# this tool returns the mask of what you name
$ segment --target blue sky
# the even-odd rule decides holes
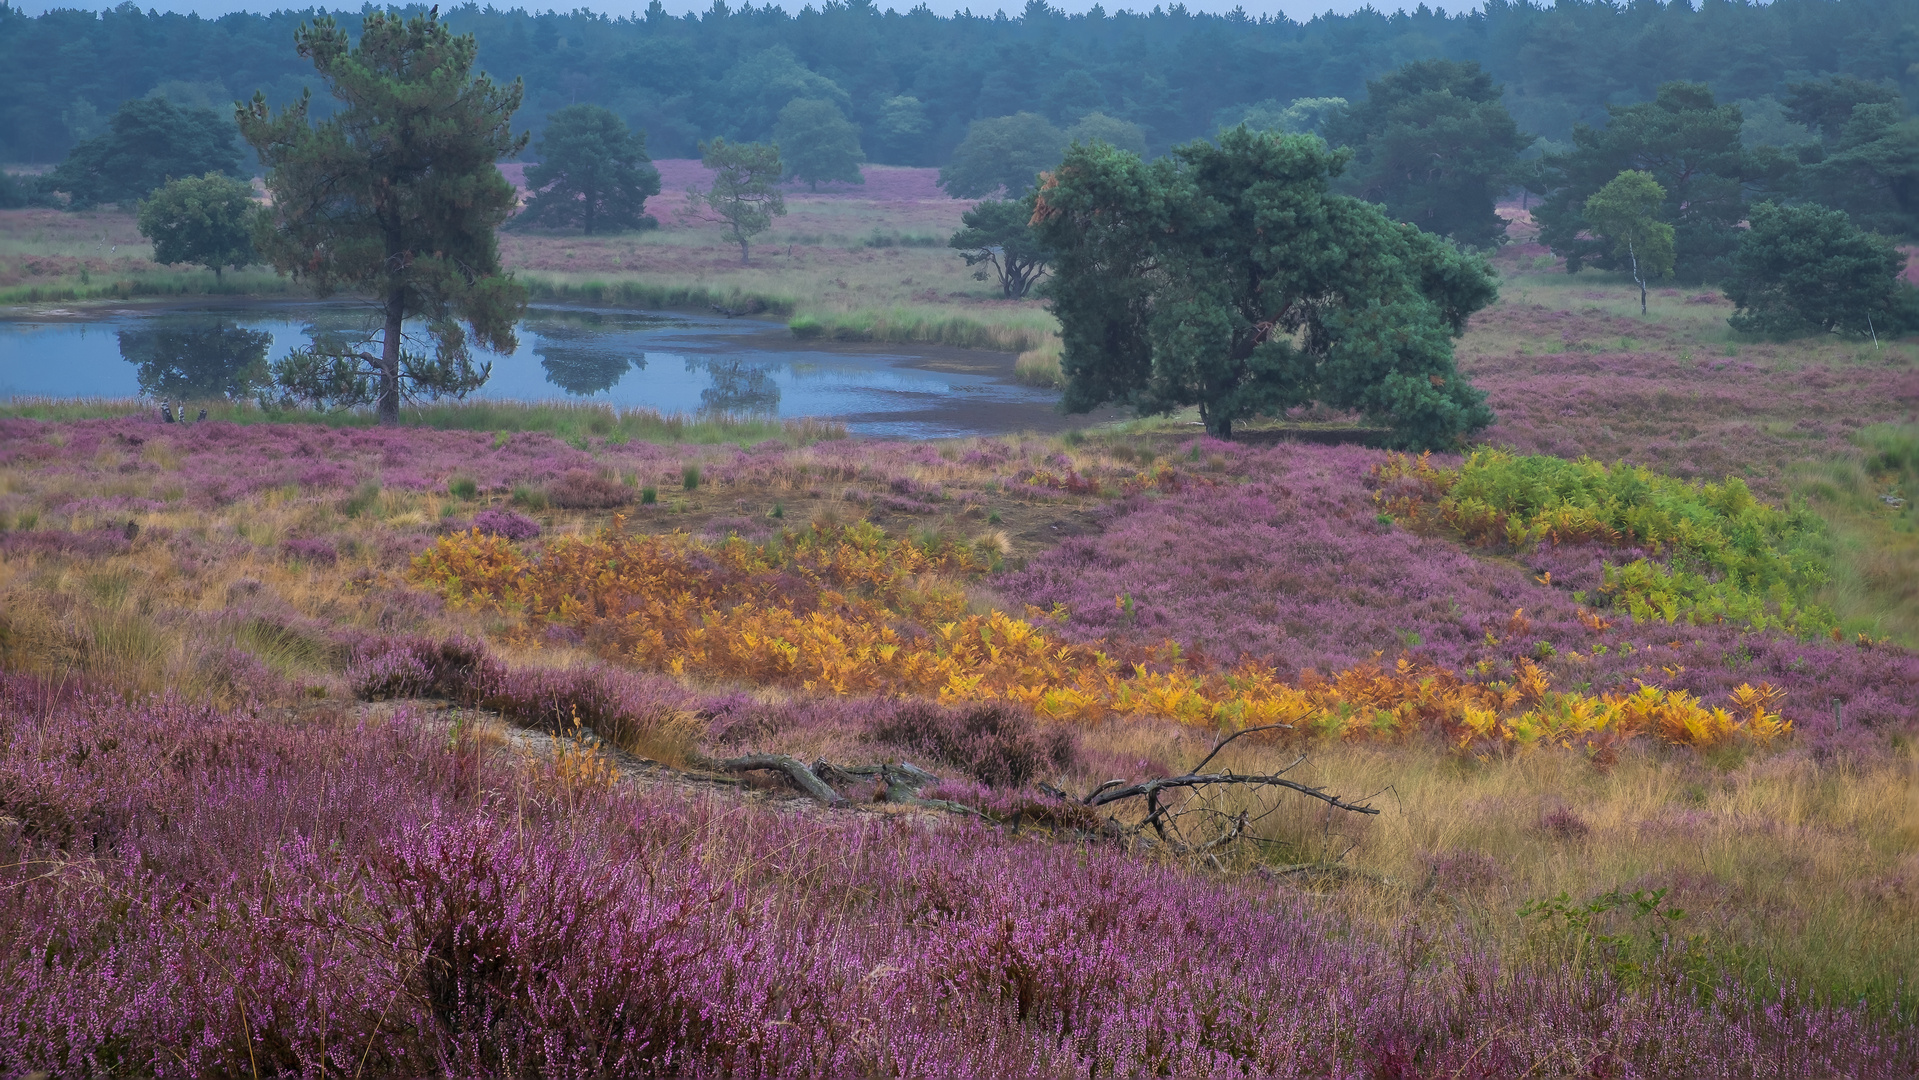
[[[1295,19],[1303,20],[1328,11],[1348,12],[1367,5],[1357,0],[1259,0],[1239,4],[1232,0],[1186,0],[1190,11],[1227,12],[1240,5],[1251,15],[1283,13]],[[146,6],[172,11],[193,12],[211,16],[241,10],[269,11],[281,7],[305,7],[298,3],[265,5],[227,0],[184,0],[156,6],[149,0]],[[926,0],[931,9],[946,15],[968,7],[977,14],[988,14],[1001,9],[1013,16],[1024,6],[1024,0]],[[645,9],[646,1],[606,4],[580,4],[549,1],[540,5],[528,4],[528,8],[566,10],[583,7],[617,16],[637,14]],[[11,0],[13,8],[35,15],[52,8],[82,8],[96,6],[80,0]],[[668,10],[676,14],[709,8],[711,0],[663,0]],[[1092,0],[1054,0],[1054,6],[1075,13],[1092,7]],[[1150,10],[1153,3],[1123,0],[1105,5],[1108,11],[1121,9]],[[917,0],[878,0],[880,6],[906,10]],[[782,0],[781,6],[793,11],[804,5],[805,0]],[[1374,5],[1392,11],[1401,6],[1388,0]],[[334,3],[325,6],[357,9],[358,3]],[[493,0],[500,7],[520,6],[510,0]],[[1454,11],[1454,5],[1435,5]],[[1477,5],[1460,4],[1457,10]]]

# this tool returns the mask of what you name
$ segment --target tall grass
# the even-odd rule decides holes
[[[217,276],[208,271],[146,271],[109,278],[103,274],[97,279],[63,278],[44,283],[0,287],[0,303],[10,304],[203,295],[251,295],[284,294],[293,290],[292,281],[263,270],[247,270]]]
[[[845,437],[843,425],[809,418],[784,420],[741,416],[668,414],[649,409],[621,409],[599,403],[470,400],[428,403],[402,409],[401,426],[449,430],[504,432],[546,432],[575,444],[589,438],[660,443],[727,444],[748,445],[775,439],[796,445]],[[109,418],[152,412],[152,404],[133,399],[73,399],[17,398],[0,403],[0,417],[57,421]],[[370,410],[324,411],[301,409],[262,409],[251,402],[214,401],[205,403],[209,419],[244,424],[271,423],[313,423],[336,427],[377,427],[378,416]]]
[[[1838,615],[1844,632],[1890,639],[1908,647],[1919,647],[1919,425],[1879,424],[1862,429],[1854,437],[1860,453],[1801,469],[1794,485],[1796,495],[1804,499],[1827,520],[1834,541],[1833,578],[1820,599]]]
[[[790,320],[789,327],[795,336],[804,339],[826,339],[842,341],[922,342],[1023,353],[1037,348],[1055,334],[1057,325],[1050,313],[1031,309],[965,311],[942,307],[895,305],[881,308],[858,308],[846,311],[805,310]]]
[[[648,281],[623,278],[610,280],[595,276],[530,273],[517,274],[533,299],[627,305],[673,309],[705,309],[712,306],[783,316],[793,312],[798,302],[791,296],[764,291],[743,289],[736,285],[723,287],[695,283]]]

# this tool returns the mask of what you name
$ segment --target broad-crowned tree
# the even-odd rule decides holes
[[[241,155],[233,143],[234,125],[209,109],[179,107],[162,97],[126,101],[111,119],[108,130],[77,145],[44,182],[47,188],[67,193],[72,209],[83,209],[103,202],[133,204],[170,180],[209,173],[237,174]]]
[[[1520,131],[1502,101],[1503,90],[1477,63],[1430,60],[1411,63],[1369,84],[1367,98],[1330,114],[1323,128],[1329,143],[1351,147],[1355,158],[1340,185],[1343,190],[1382,205],[1391,217],[1472,246],[1492,246],[1504,236],[1506,223],[1494,209],[1519,174],[1519,156],[1535,139]]]
[[[1623,258],[1641,294],[1642,315],[1647,312],[1647,283],[1649,279],[1670,276],[1675,262],[1674,228],[1656,218],[1665,201],[1665,192],[1649,172],[1629,170],[1621,173],[1585,202],[1583,212],[1590,233],[1612,243],[1614,255]]]
[[[1533,212],[1541,227],[1540,240],[1565,259],[1569,274],[1589,264],[1603,269],[1622,269],[1626,263],[1609,242],[1586,233],[1584,202],[1625,170],[1649,172],[1666,194],[1659,217],[1674,226],[1677,252],[1675,275],[1684,281],[1720,280],[1729,269],[1745,213],[1744,183],[1764,171],[1764,164],[1741,148],[1741,113],[1737,105],[1716,105],[1711,91],[1701,84],[1669,83],[1660,87],[1655,100],[1627,106],[1608,106],[1610,121],[1603,129],[1575,125],[1572,151],[1547,156],[1534,182],[1546,195]]]
[[[1065,135],[1042,116],[1024,112],[1013,115],[972,121],[965,136],[939,174],[939,185],[955,198],[984,198],[1003,188],[1009,197],[1017,198],[1033,187],[1039,174],[1057,164],[1067,141]]]
[[[950,238],[949,246],[960,251],[968,266],[981,267],[973,274],[976,280],[986,281],[989,267],[1001,286],[1003,296],[1009,299],[1022,299],[1045,272],[1048,254],[1030,223],[1035,208],[1035,198],[1030,192],[1025,199],[1002,201],[981,201],[962,215],[963,227]]]
[[[645,215],[645,199],[660,192],[660,175],[646,154],[644,133],[630,131],[624,121],[603,106],[586,104],[563,107],[552,114],[535,149],[542,159],[525,172],[530,195],[523,211],[514,219],[514,226],[578,227],[587,235],[645,228],[657,223]]]
[[[691,190],[688,195],[696,203],[703,202],[727,225],[729,238],[740,246],[743,264],[748,262],[752,237],[770,228],[772,217],[785,215],[783,196],[778,187],[783,174],[780,149],[775,145],[753,143],[731,144],[720,138],[700,144],[703,165],[716,175],[708,188]]]
[[[291,397],[348,407],[376,401],[381,423],[397,423],[402,397],[461,396],[484,384],[491,367],[473,362],[468,340],[502,352],[517,348],[515,324],[525,307],[526,289],[500,268],[496,230],[514,208],[517,196],[495,163],[522,150],[528,140],[510,129],[523,92],[519,82],[503,87],[473,70],[476,51],[473,36],[454,36],[436,12],[407,19],[377,11],[366,16],[356,46],[328,15],[298,28],[295,45],[343,107],[320,124],[309,123],[310,95],[275,114],[260,93],[238,113],[242,131],[265,163],[272,210],[256,233],[256,247],[278,269],[308,283],[320,296],[348,290],[371,295],[381,308],[380,352],[317,343],[282,362],[277,371]],[[403,329],[408,319],[425,320],[432,351],[408,350]]]
[[[171,180],[139,205],[138,229],[154,246],[154,261],[165,264],[190,263],[206,266],[220,276],[224,266],[244,267],[255,261],[252,230],[259,207],[254,201],[249,183],[211,171],[202,176]]]
[[[815,191],[821,182],[865,183],[860,167],[866,159],[860,145],[858,128],[845,118],[837,106],[828,101],[796,98],[779,112],[773,135],[788,177],[806,181]]]
[[[1481,394],[1455,368],[1452,345],[1470,315],[1496,297],[1495,277],[1487,262],[1441,238],[1388,218],[1376,205],[1329,191],[1347,156],[1314,137],[1257,132],[1241,127],[1220,134],[1218,143],[1192,142],[1153,162],[1101,145],[1073,147],[1039,192],[1034,227],[1054,258],[1048,296],[1061,325],[1065,410],[1079,413],[1113,402],[1148,416],[1197,405],[1208,432],[1229,438],[1236,422],[1315,402],[1356,411],[1392,428],[1394,441],[1404,446],[1445,447],[1492,421]]]
[[[1735,330],[1781,337],[1814,332],[1832,332],[1861,337],[1904,328],[1892,325],[1909,309],[1911,288],[1898,280],[1906,260],[1891,241],[1862,231],[1841,211],[1810,205],[1783,206],[1768,202],[1754,205],[1726,292],[1738,309],[1728,320]]]

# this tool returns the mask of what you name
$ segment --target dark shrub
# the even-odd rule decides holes
[[[634,492],[615,480],[586,470],[573,470],[548,485],[546,495],[551,504],[560,508],[587,510],[619,508],[632,500]]]
[[[338,559],[338,554],[334,545],[328,540],[317,538],[300,538],[284,541],[283,549],[288,558],[315,565],[328,566],[334,565]]]
[[[936,757],[966,770],[980,782],[997,787],[1023,787],[1050,772],[1068,768],[1076,758],[1076,746],[1071,734],[1063,728],[1039,726],[1030,716],[1000,705],[980,705],[961,710],[943,708],[926,702],[908,702],[869,728],[871,738]]]
[[[437,697],[469,704],[476,703],[505,676],[502,666],[488,655],[481,644],[461,638],[436,641],[424,638],[374,640],[359,646],[346,675],[356,696],[364,700],[417,697]]]
[[[503,508],[491,508],[477,513],[472,522],[472,527],[482,533],[501,537],[518,542],[537,537],[541,531],[540,525],[531,519]]]

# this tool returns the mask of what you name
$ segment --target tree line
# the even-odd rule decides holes
[[[1519,128],[1563,143],[1578,122],[1601,124],[1608,103],[1651,100],[1662,83],[1678,78],[1706,84],[1766,126],[1778,126],[1787,83],[1838,72],[1893,85],[1910,98],[1919,86],[1919,8],[1905,0],[1807,0],[1611,3],[1565,0],[1548,5],[1494,0],[1470,12],[1369,10],[1308,20],[1203,14],[1176,3],[1141,13],[1064,14],[1037,0],[1012,13],[953,17],[882,9],[870,0],[808,6],[797,12],[717,1],[703,13],[673,18],[658,3],[634,18],[459,6],[444,13],[451,29],[476,36],[480,69],[525,79],[522,121],[533,130],[568,104],[601,104],[647,135],[656,156],[695,156],[702,140],[767,141],[789,101],[825,101],[858,130],[866,156],[884,164],[941,165],[975,120],[1030,112],[1065,130],[1093,112],[1137,125],[1151,154],[1305,99],[1363,97],[1365,85],[1416,57],[1475,61],[1499,84]],[[57,10],[35,17],[0,2],[0,161],[53,162],[102,129],[122,101],[153,95],[217,109],[261,90],[278,106],[316,89],[316,116],[335,106],[312,71],[284,45],[316,12],[237,13],[214,19],[146,11],[129,2],[104,12]],[[339,26],[357,35],[363,13],[337,12]]]

